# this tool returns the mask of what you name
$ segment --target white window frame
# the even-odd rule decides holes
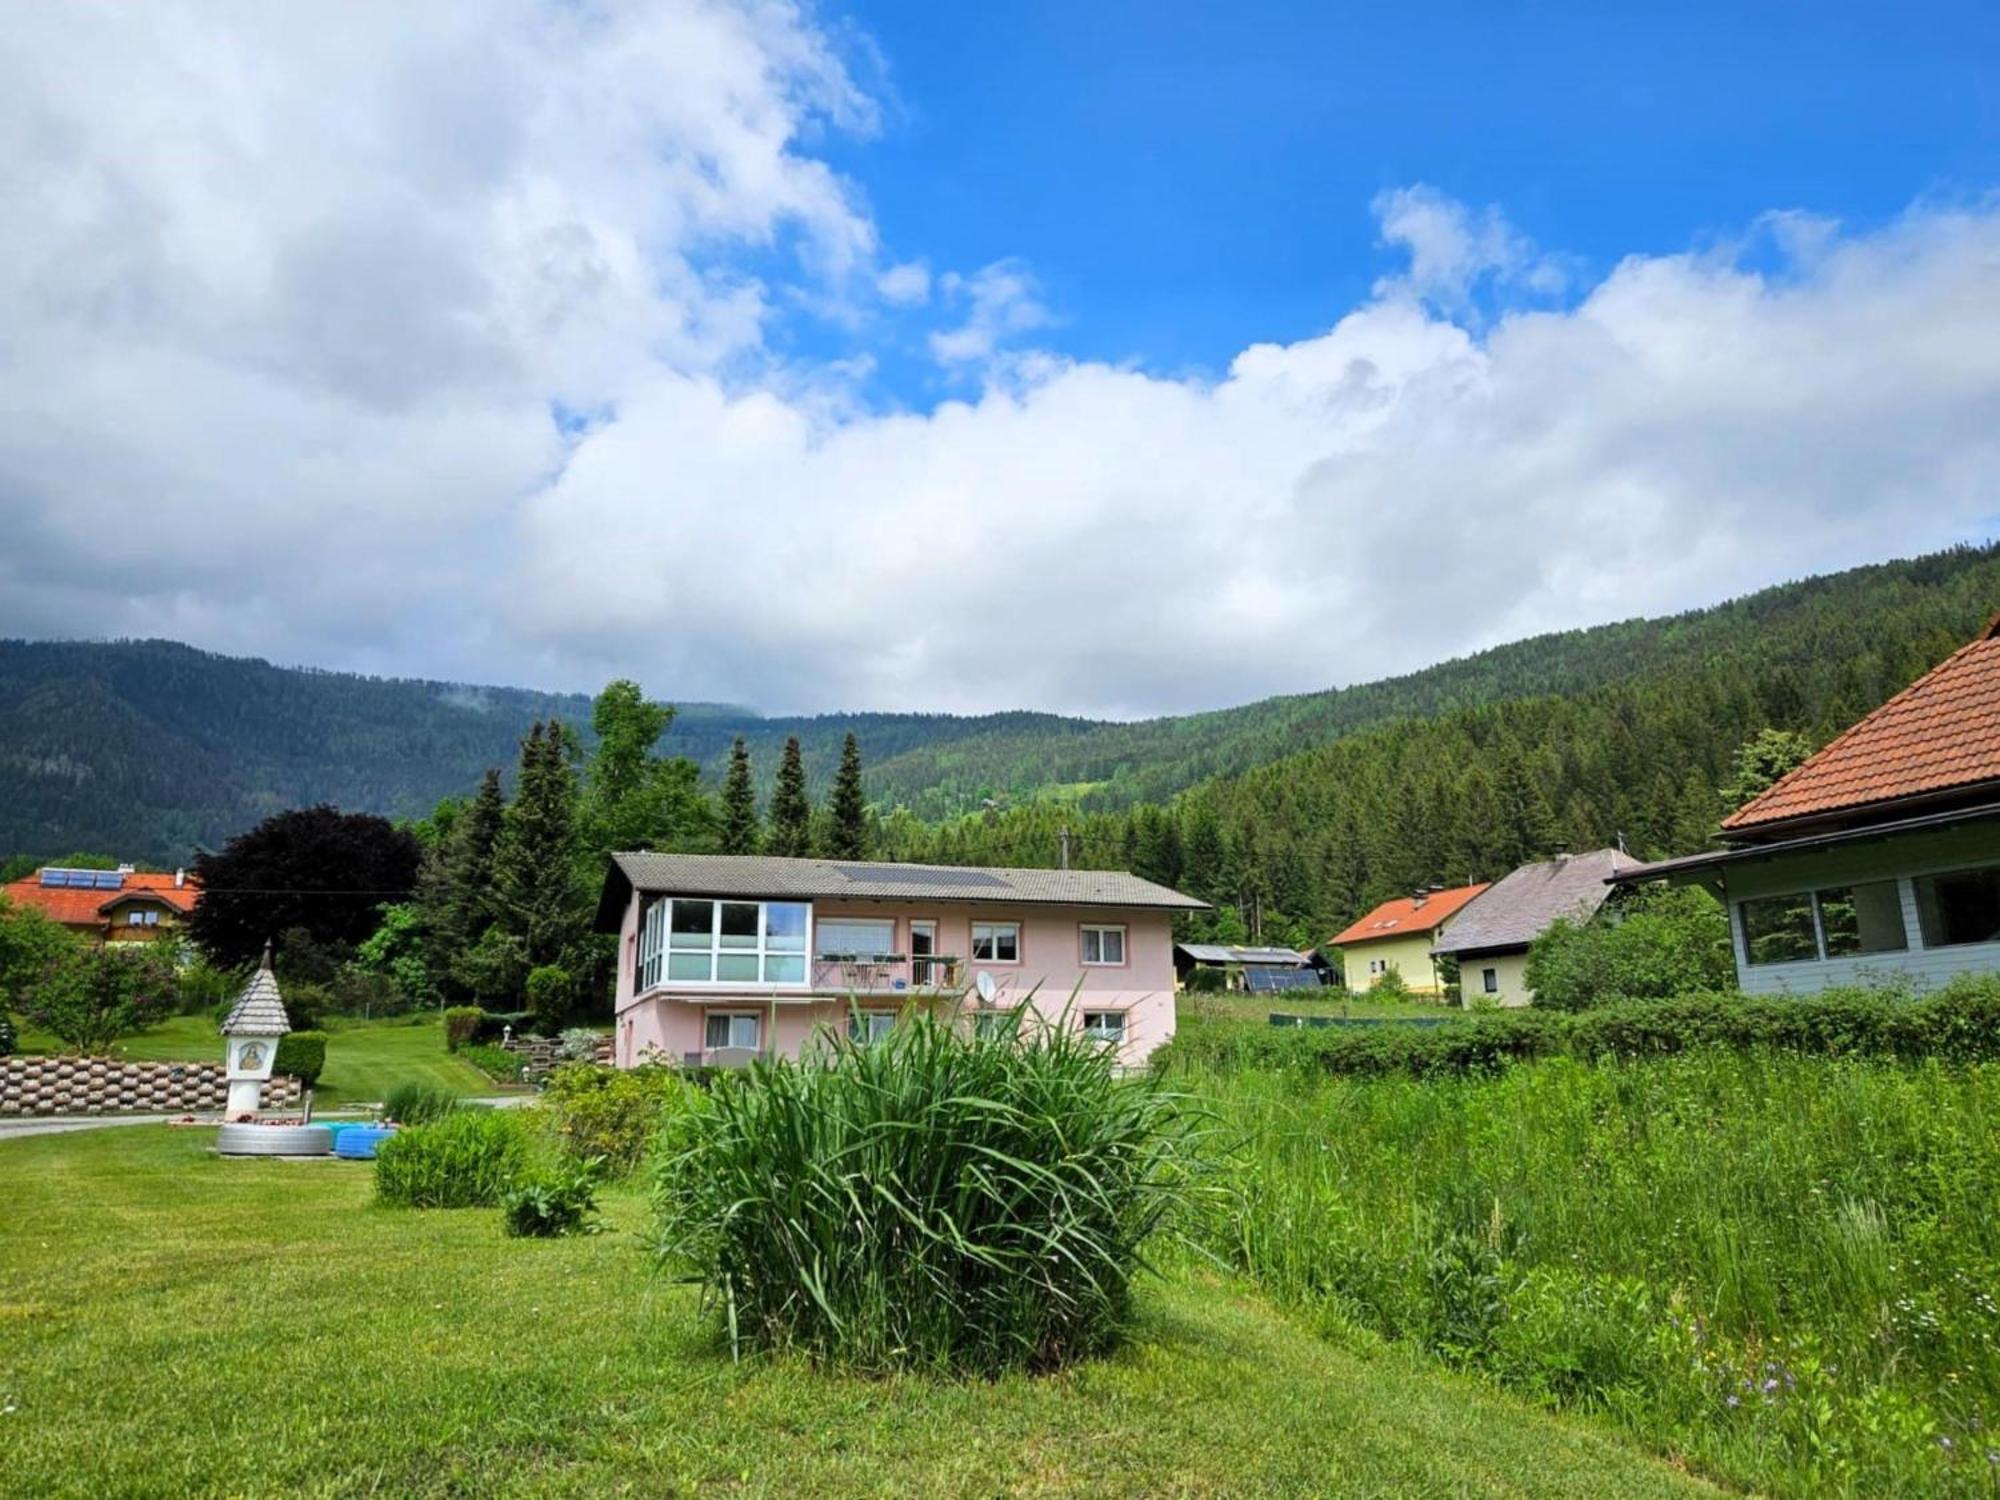
[[[1128,933],[1124,924],[1086,923],[1079,926],[1079,962],[1084,967],[1122,968],[1126,966],[1128,953]],[[1115,933],[1117,940],[1118,956],[1115,960],[1103,957],[1105,937]],[[1090,940],[1093,936],[1098,940],[1099,957],[1090,957]]]
[[[885,927],[889,930],[886,945],[861,949],[837,949],[832,951],[843,953],[852,952],[857,959],[866,962],[895,954],[896,923],[894,918],[859,917],[855,916],[828,916],[817,923],[814,928],[812,950],[815,961],[822,962],[829,960],[830,953],[826,951],[823,935],[828,927],[838,924],[864,924],[875,928]]]
[[[761,1052],[763,1048],[763,1015],[757,1011],[743,1010],[709,1010],[704,1013],[703,1026],[703,1052],[712,1052],[725,1048],[746,1046],[753,1050]],[[719,1020],[728,1021],[727,1040],[718,1045],[709,1040],[710,1023]],[[748,1021],[752,1029],[753,1040],[747,1044],[735,1040],[735,1028],[738,1021]]]
[[[1082,1028],[1086,1037],[1114,1047],[1122,1046],[1128,1035],[1127,1014],[1124,1010],[1093,1010],[1083,1012],[1081,1016]],[[1099,1024],[1107,1019],[1116,1019],[1116,1029],[1108,1029]]]
[[[1022,923],[1016,920],[973,921],[970,925],[970,949],[971,961],[976,963],[1017,966],[1023,962]],[[1003,929],[1012,933],[1014,956],[1008,959],[998,958],[998,936]],[[982,929],[986,933],[991,952],[983,958],[979,952]]]
[[[706,896],[669,893],[652,897],[642,918],[637,993],[658,989],[805,991],[812,986],[814,915],[811,902]],[[674,902],[708,903],[712,906],[709,948],[674,948],[671,939],[671,911]],[[754,947],[723,947],[720,908],[725,905],[750,905],[758,907],[757,939]],[[806,915],[802,949],[773,948],[769,945],[771,907],[800,907]],[[670,977],[669,959],[676,953],[708,955],[710,978],[703,980]],[[719,957],[755,955],[758,965],[758,979],[721,979],[714,977]],[[801,960],[798,980],[770,980],[763,977],[772,958]]]
[[[863,1046],[871,1045],[886,1038],[896,1025],[898,1017],[895,1011],[878,1009],[872,1010],[863,1009],[858,1011],[850,1010],[848,1017],[848,1037]]]

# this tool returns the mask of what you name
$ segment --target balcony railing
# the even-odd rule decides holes
[[[962,989],[963,961],[955,956],[883,954],[831,954],[821,954],[813,962],[812,986],[815,991],[849,994],[945,993]]]

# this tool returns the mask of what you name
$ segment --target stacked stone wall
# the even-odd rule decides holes
[[[134,1062],[104,1057],[0,1057],[0,1116],[135,1113],[220,1112],[227,1100],[227,1071],[222,1063]],[[274,1110],[296,1107],[302,1098],[298,1079],[286,1076],[266,1080],[261,1089],[261,1107]]]

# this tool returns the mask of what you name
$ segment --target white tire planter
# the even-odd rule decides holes
[[[323,1126],[309,1125],[273,1125],[226,1123],[219,1128],[216,1150],[223,1156],[306,1157],[328,1156],[332,1151],[332,1133]]]

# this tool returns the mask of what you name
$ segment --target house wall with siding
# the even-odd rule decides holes
[[[1933,989],[1962,974],[2000,972],[2000,941],[1924,949],[1914,887],[1916,877],[2000,864],[2000,847],[1993,822],[1985,822],[1941,831],[1819,851],[1808,851],[1724,866],[1733,947],[1740,987],[1757,994],[1809,993],[1832,987],[1904,980],[1921,990]],[[1750,964],[1741,903],[1761,897],[1795,894],[1889,878],[1897,882],[1907,949],[1824,960]]]

